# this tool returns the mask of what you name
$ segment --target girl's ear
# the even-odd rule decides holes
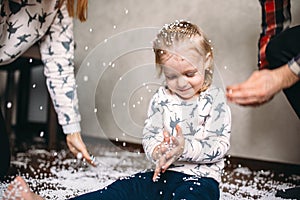
[[[206,54],[204,66],[205,66],[205,70],[208,70],[209,66],[211,66],[212,59],[212,55],[210,52]]]
[[[213,67],[213,57],[211,53],[207,53],[205,59],[204,66],[205,74],[204,81],[203,85],[201,89],[201,92],[204,91],[211,85],[213,72],[212,65]]]

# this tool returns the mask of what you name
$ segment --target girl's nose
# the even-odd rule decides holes
[[[177,80],[177,84],[179,88],[183,88],[187,85],[187,81],[184,76],[179,76]]]

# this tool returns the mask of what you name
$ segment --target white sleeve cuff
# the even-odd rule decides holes
[[[300,77],[300,67],[298,63],[293,59],[288,63],[288,65],[291,71],[299,77]]]
[[[69,134],[77,132],[80,132],[81,130],[80,123],[71,123],[73,124],[64,125],[62,126],[63,130],[63,131],[65,134]]]

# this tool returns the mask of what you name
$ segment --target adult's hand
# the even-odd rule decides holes
[[[184,150],[185,142],[184,135],[183,137],[182,131],[179,125],[176,126],[176,130],[177,132],[176,137],[172,136],[170,136],[169,132],[165,131],[163,133],[164,137],[164,141],[154,149],[153,154],[153,159],[156,160],[156,166],[153,177],[153,181],[156,181],[159,176],[161,172],[163,173],[168,169],[170,165],[176,161],[182,154]]]
[[[226,88],[227,92],[226,93],[227,99],[232,102],[240,105],[249,106],[255,106],[263,104],[271,100],[273,96],[283,89],[290,87],[292,85],[300,79],[289,69],[287,64],[279,68],[272,70],[265,69],[260,71],[255,71],[246,81],[239,84],[233,85]]]
[[[97,166],[91,158],[87,150],[86,146],[83,141],[79,132],[75,132],[77,133],[68,134],[66,138],[67,144],[69,148],[70,152],[71,151],[77,158],[80,152],[81,154],[83,159],[84,159],[90,164],[93,166]]]

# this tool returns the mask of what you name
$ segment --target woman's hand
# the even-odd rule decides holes
[[[185,141],[183,136],[182,131],[179,125],[176,126],[176,130],[177,132],[176,137],[172,136],[170,136],[169,132],[165,131],[163,133],[164,137],[164,141],[154,149],[153,154],[153,159],[156,160],[156,166],[153,177],[153,181],[156,181],[159,176],[160,172],[164,173],[169,167],[169,166],[177,160],[182,154],[184,150]]]
[[[69,148],[70,151],[78,158],[82,157],[84,159],[90,164],[93,166],[97,166],[91,158],[89,154],[83,141],[79,132],[75,132],[77,133],[68,134],[66,138],[67,144]],[[79,156],[80,155],[82,156]]]

